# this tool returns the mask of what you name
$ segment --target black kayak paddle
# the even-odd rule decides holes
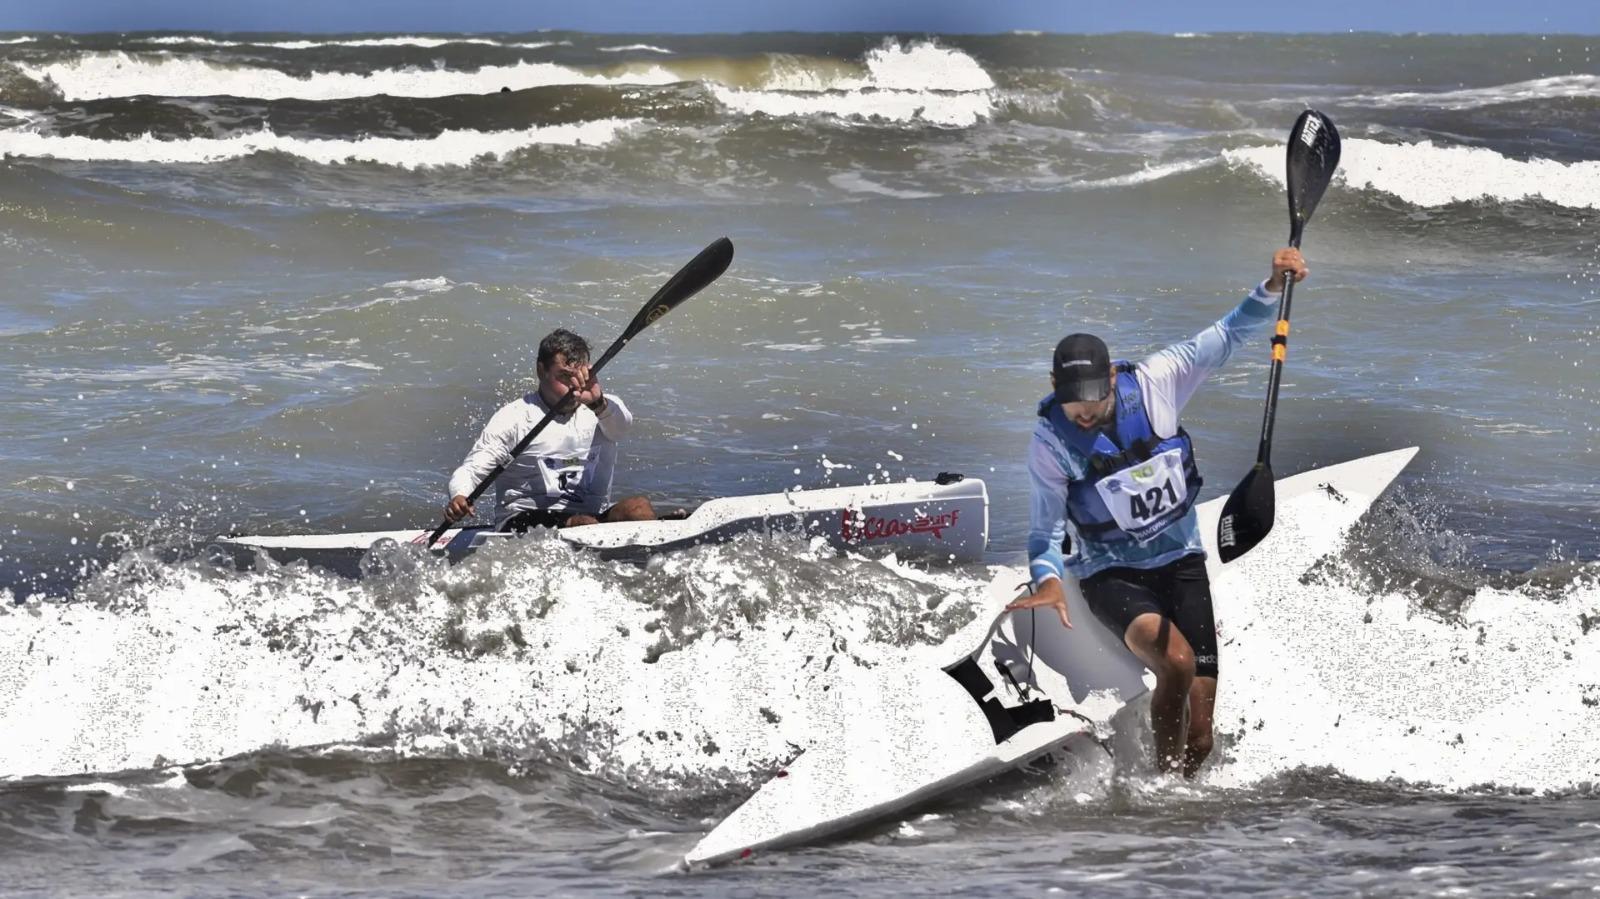
[[[1262,430],[1256,463],[1227,499],[1218,522],[1217,547],[1223,564],[1244,555],[1264,539],[1273,527],[1275,516],[1274,478],[1269,460],[1282,369],[1286,358],[1294,277],[1288,273],[1280,301],[1275,334],[1272,340],[1272,362]],[[1316,110],[1308,109],[1299,116],[1290,133],[1287,152],[1287,192],[1291,226],[1289,244],[1298,250],[1305,227],[1331,180],[1340,158],[1340,138],[1332,121]]]
[[[711,243],[672,277],[646,302],[623,333],[590,368],[591,375],[595,375],[640,332],[677,306],[709,285],[723,274],[731,263],[734,250],[732,242],[726,236]],[[514,459],[544,430],[558,412],[552,408],[533,429],[512,448],[509,455]],[[497,466],[467,496],[469,503],[476,501],[506,468],[505,463]],[[446,519],[431,533],[425,545],[430,549],[453,523]]]

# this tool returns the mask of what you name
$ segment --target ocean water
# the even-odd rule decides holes
[[[983,892],[1560,895],[1600,890],[1600,459],[1600,324],[1600,37],[1321,35],[606,35],[545,32],[514,35],[0,34],[0,702],[0,885],[7,894],[512,895]],[[992,564],[1017,562],[1027,525],[1024,450],[1055,340],[1088,329],[1133,359],[1197,332],[1237,303],[1287,237],[1282,140],[1305,105],[1326,111],[1345,135],[1342,169],[1308,226],[1272,462],[1282,474],[1413,444],[1422,452],[1366,520],[1279,604],[1217,596],[1223,651],[1218,757],[1194,785],[1153,779],[1132,759],[1100,783],[1026,772],[848,840],[708,872],[671,873],[678,858],[802,744],[814,698],[909,645],[937,643],[970,620],[993,565],[944,568],[848,556],[794,541],[744,540],[627,566],[531,539],[450,568],[420,563],[359,583],[292,566],[240,573],[214,563],[207,544],[221,532],[302,533],[431,525],[449,473],[494,408],[528,388],[538,338],[563,325],[606,347],[660,282],[717,236],[737,245],[730,272],[627,347],[603,379],[639,416],[617,484],[662,502],[963,472],[990,485]],[[1212,497],[1227,492],[1253,461],[1267,371],[1265,344],[1217,374],[1185,411]]]

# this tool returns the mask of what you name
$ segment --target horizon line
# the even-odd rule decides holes
[[[1377,35],[1396,37],[1589,37],[1600,38],[1600,32],[1557,31],[1402,31],[1364,28],[1335,31],[1239,30],[1190,30],[1156,31],[1136,29],[1077,31],[1055,31],[1047,29],[1012,28],[992,31],[940,31],[912,28],[866,29],[818,29],[796,28],[754,29],[731,31],[656,31],[588,30],[578,28],[488,29],[465,30],[426,28],[384,30],[217,28],[160,26],[87,30],[65,28],[0,30],[0,35],[35,36],[83,36],[157,34],[230,35],[317,35],[340,36],[456,35],[463,36],[582,34],[626,36],[736,36],[802,34],[814,35],[835,34],[840,35],[982,37],[1010,36],[1023,37],[1090,37],[1130,35],[1165,37],[1287,36],[1334,37]]]

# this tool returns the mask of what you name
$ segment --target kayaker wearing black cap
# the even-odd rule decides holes
[[[1140,363],[1113,362],[1104,342],[1090,334],[1071,334],[1057,344],[1052,361],[1052,393],[1041,402],[1027,460],[1032,484],[1029,548],[1032,594],[1011,604],[1011,609],[1054,607],[1066,627],[1071,627],[1061,577],[1075,576],[1087,605],[1158,678],[1150,706],[1159,767],[1194,776],[1212,748],[1212,720],[1218,672],[1217,643],[1205,558],[1194,505],[1201,483],[1189,435],[1178,424],[1178,414],[1205,378],[1226,362],[1248,336],[1275,318],[1275,305],[1290,272],[1298,283],[1309,274],[1299,250],[1287,247],[1274,253],[1270,276],[1225,317],[1190,340],[1168,347]]]

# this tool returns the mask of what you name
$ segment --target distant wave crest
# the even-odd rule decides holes
[[[1556,99],[1600,98],[1600,75],[1567,75],[1542,78],[1501,85],[1436,92],[1399,92],[1357,97],[1357,101],[1380,107],[1416,107],[1461,110],[1532,101]]]
[[[404,35],[379,38],[367,38],[279,41],[255,40],[234,40],[211,38],[198,35],[167,35],[154,37],[131,39],[129,43],[226,47],[264,47],[280,49],[310,49],[328,47],[394,47],[411,46],[423,48],[434,48],[450,45],[474,45],[524,49],[538,49],[553,46],[570,45],[570,41],[548,42],[511,42],[488,38],[460,36],[438,37]]]
[[[1454,203],[1484,200],[1510,202],[1538,199],[1570,208],[1600,208],[1600,161],[1565,163],[1544,159],[1515,160],[1485,148],[1436,145],[1430,142],[1392,144],[1366,139],[1345,140],[1338,178],[1351,187],[1386,192],[1414,205],[1432,207]],[[1272,146],[1229,151],[1224,155],[1232,163],[1245,166],[1279,182],[1284,182],[1282,147]]]
[[[923,40],[904,45],[892,40],[868,53],[860,72],[824,73],[808,67],[797,67],[755,90],[716,85],[712,92],[724,106],[742,113],[786,117],[820,116],[901,122],[922,122],[961,128],[993,115],[995,82],[976,60],[964,52]]]
[[[303,76],[260,64],[230,63],[169,52],[97,51],[52,62],[15,64],[20,72],[71,102],[135,96],[164,97],[224,96],[269,100],[296,99],[326,101],[378,96],[433,98],[562,85],[651,86],[696,82],[707,84],[723,107],[736,112],[781,117],[824,117],[965,127],[993,115],[995,81],[975,59],[963,52],[928,40],[903,43],[890,39],[857,61],[787,54],[766,54],[755,57],[640,60],[590,67],[526,61],[467,70],[416,67],[360,72],[317,71]],[[167,36],[150,41],[229,43],[220,39]],[[661,48],[638,44],[606,50],[644,50],[671,55]],[[442,39],[383,38],[361,42],[365,44]],[[269,46],[298,46],[315,42],[280,42]]]
[[[228,96],[262,99],[338,100],[380,95],[426,97],[495,93],[505,86],[515,90],[560,84],[666,84],[681,80],[676,74],[656,66],[627,66],[605,71],[589,71],[550,63],[522,62],[507,66],[488,66],[472,71],[416,68],[378,70],[370,73],[319,72],[303,77],[268,67],[220,64],[208,60],[111,51],[85,54],[66,62],[16,65],[32,79],[54,83],[66,100],[77,101],[136,96]]]
[[[598,146],[607,144],[641,121],[636,119],[608,119],[581,123],[492,132],[468,130],[448,131],[427,139],[365,138],[346,140],[295,138],[264,131],[221,138],[158,139],[149,135],[131,140],[100,140],[74,136],[53,136],[19,132],[0,132],[0,155],[82,161],[126,161],[146,163],[203,164],[220,162],[265,152],[283,153],[323,164],[372,163],[410,169],[472,165],[478,161],[500,159],[533,146]]]

